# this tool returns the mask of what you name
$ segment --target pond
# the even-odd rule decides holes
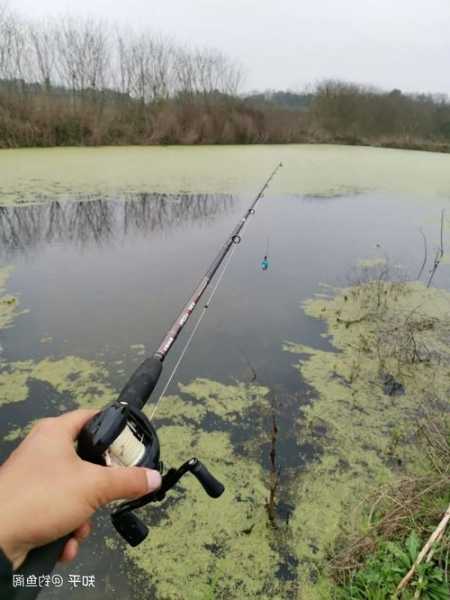
[[[287,526],[296,506],[292,490],[313,461],[319,461],[323,451],[319,436],[314,443],[300,439],[298,426],[305,406],[314,402],[315,393],[302,378],[284,344],[292,342],[327,350],[332,349],[322,322],[304,314],[302,303],[323,290],[322,284],[343,287],[355,280],[358,259],[384,259],[406,279],[415,279],[424,257],[423,230],[431,257],[439,243],[441,210],[450,206],[450,157],[416,152],[326,146],[69,149],[0,151],[0,253],[6,292],[18,299],[11,309],[10,324],[1,330],[0,417],[0,460],[4,460],[34,419],[79,406],[101,406],[118,392],[136,366],[156,348],[219,249],[278,161],[285,165],[251,217],[214,301],[157,413],[164,463],[175,466],[195,454],[219,474],[227,489],[226,498],[212,501],[189,480],[164,504],[142,512],[151,527],[150,537],[139,549],[127,550],[111,527],[106,510],[98,517],[93,537],[83,546],[78,563],[61,569],[62,574],[96,575],[96,588],[88,597],[104,600],[114,593],[121,598],[325,598],[316,583],[318,576],[292,530],[286,543],[270,530],[264,505],[268,494],[271,417],[274,405],[278,425],[277,464],[280,474],[278,517]],[[163,377],[153,397],[156,401],[188,334],[184,332],[165,364]],[[449,288],[449,272],[445,259],[434,279],[434,286]],[[84,598],[87,590],[71,590],[69,598]],[[42,599],[58,598],[60,592],[53,590],[43,592]],[[268,253],[269,269],[263,272],[259,262]]]

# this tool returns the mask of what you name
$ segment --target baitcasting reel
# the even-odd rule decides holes
[[[78,454],[82,459],[104,466],[138,466],[157,470],[163,474],[163,464],[160,460],[160,445],[156,430],[141,410],[119,399],[109,405],[89,422],[82,431],[78,439]],[[190,472],[195,476],[210,497],[217,498],[224,492],[224,486],[212,476],[203,464],[197,458],[192,458],[176,469],[171,468],[163,475],[160,489],[135,500],[123,503],[116,508],[111,515],[112,523],[120,535],[132,546],[138,546],[147,536],[149,531],[147,526],[135,515],[133,511],[149,503],[162,501],[169,490],[174,487],[183,475]]]

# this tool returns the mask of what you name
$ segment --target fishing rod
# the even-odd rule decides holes
[[[241,233],[249,217],[254,214],[256,206],[278,171],[282,166],[281,162],[275,168],[240,221],[227,239],[188,301],[153,355],[144,360],[131,376],[117,399],[108,405],[85,425],[78,438],[77,452],[82,459],[103,466],[145,467],[163,472],[163,464],[160,459],[160,444],[156,429],[142,410],[156,386],[161,374],[164,361],[226,257],[230,260],[234,250],[241,241]],[[191,458],[177,469],[171,468],[163,475],[160,489],[135,500],[123,502],[111,514],[112,523],[119,534],[132,546],[140,544],[148,535],[148,528],[133,511],[150,503],[163,501],[166,494],[187,473],[192,473],[210,497],[217,498],[223,493],[224,487],[197,458]],[[43,547],[32,550],[18,573],[25,576],[51,573],[70,535]],[[208,300],[204,306],[204,310],[192,332],[168,381],[170,382],[188,347],[218,287],[226,269],[225,265]],[[38,591],[26,587],[13,599],[30,600],[36,597]],[[168,383],[155,406],[155,410],[168,386]]]

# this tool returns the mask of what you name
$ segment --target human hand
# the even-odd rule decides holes
[[[38,421],[26,438],[0,467],[0,547],[16,569],[23,563],[29,551],[36,547],[43,546],[72,532],[72,536],[67,542],[60,559],[64,561],[72,560],[77,554],[80,542],[88,536],[91,529],[90,518],[96,510],[114,500],[139,497],[158,489],[161,484],[161,476],[157,471],[136,467],[117,467],[109,468],[89,463],[80,459],[76,452],[74,442],[83,427],[97,412],[92,410],[77,410],[58,417]]]

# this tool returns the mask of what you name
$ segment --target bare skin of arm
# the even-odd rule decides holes
[[[58,539],[72,532],[72,536],[66,544],[60,559],[68,562],[76,557],[80,542],[88,536],[91,530],[90,517],[101,507],[115,500],[139,497],[160,488],[162,478],[158,472],[143,468],[106,468],[83,461],[76,454],[74,442],[82,428],[97,412],[90,410],[77,410],[55,418],[43,419],[36,424],[26,438],[0,467],[0,547],[16,569],[23,563],[29,551]]]

